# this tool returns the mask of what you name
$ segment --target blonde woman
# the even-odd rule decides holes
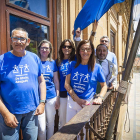
[[[38,139],[41,140],[45,140],[50,138],[54,133],[54,123],[56,111],[56,109],[59,109],[59,104],[60,106],[59,99],[59,85],[58,74],[58,70],[56,64],[56,63],[52,58],[52,54],[53,50],[52,46],[50,42],[46,40],[42,40],[39,45],[38,48],[39,57],[40,57],[42,64],[42,70],[44,78],[45,79],[47,92],[46,97],[46,101],[45,110],[44,114],[40,115],[38,121],[39,119],[39,130]],[[46,136],[46,122],[47,124],[47,139]]]

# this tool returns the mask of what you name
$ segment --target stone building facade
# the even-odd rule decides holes
[[[118,66],[122,66],[123,64],[124,57],[125,53],[125,49],[127,37],[128,28],[130,15],[130,12],[132,0],[126,0],[122,3],[116,4],[110,8],[108,12],[104,14],[102,18],[99,21],[98,27],[97,28],[97,32],[94,41],[95,48],[99,43],[100,37],[104,35],[107,35],[110,39],[110,45],[109,50],[115,53],[117,57],[118,62]],[[61,42],[64,39],[68,38],[73,39],[73,35],[71,33],[73,29],[74,25],[74,22],[77,16],[84,4],[85,4],[86,0],[59,0],[57,10],[57,24],[59,25],[57,29],[58,33],[58,47]],[[82,31],[82,39],[89,39],[90,34],[92,29],[92,24]],[[129,53],[133,39],[133,29],[132,27],[129,43],[129,47],[128,52]],[[121,71],[121,68],[118,69]],[[132,26],[133,27],[133,23]]]

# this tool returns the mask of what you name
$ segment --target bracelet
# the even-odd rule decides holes
[[[46,101],[47,100],[40,100],[40,103],[44,103],[45,105]]]
[[[91,36],[95,36],[96,34],[96,32],[91,31]]]

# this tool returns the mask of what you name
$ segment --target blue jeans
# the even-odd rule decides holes
[[[36,111],[31,111],[31,112],[24,114],[14,114],[16,117],[19,123],[17,127],[15,128],[8,127],[5,123],[3,118],[1,114],[0,115],[0,140],[19,140],[19,134],[20,126],[22,130],[23,140],[37,140],[38,130],[38,116],[35,116],[34,113]]]

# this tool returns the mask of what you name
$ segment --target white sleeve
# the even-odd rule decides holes
[[[75,35],[74,40],[75,41],[81,41],[81,38],[80,37],[76,37]]]

